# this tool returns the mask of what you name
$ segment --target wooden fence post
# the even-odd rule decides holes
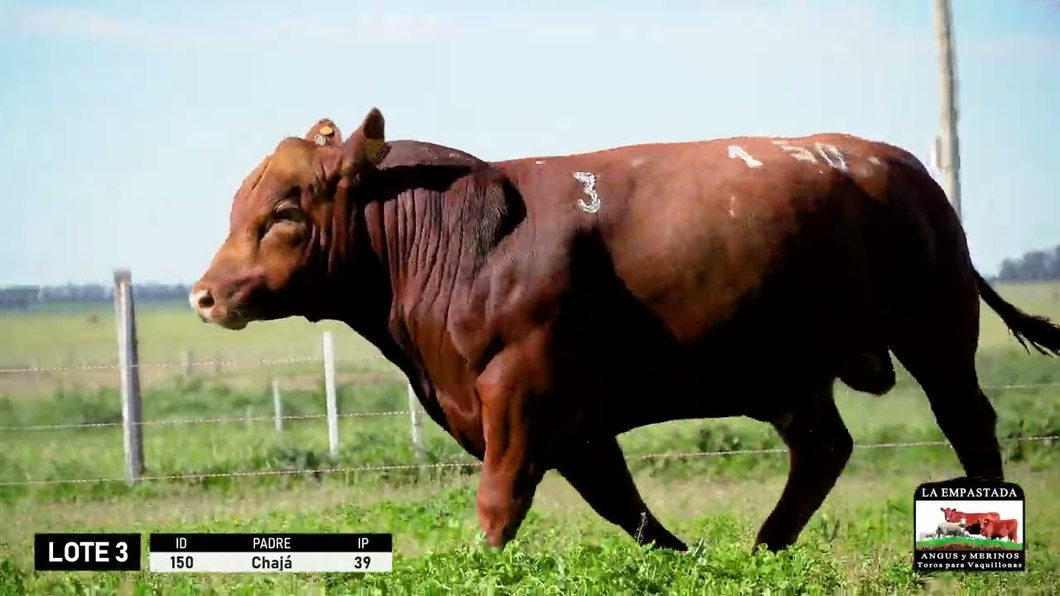
[[[194,365],[194,358],[193,353],[191,349],[187,349],[183,355],[183,362],[184,376],[187,378],[191,378],[194,373],[193,369]]]
[[[422,464],[425,458],[425,452],[422,429],[422,411],[417,397],[414,390],[413,386],[410,382],[407,389],[410,414],[412,438],[415,454],[416,461]]]
[[[139,374],[137,337],[135,321],[135,311],[130,270],[120,269],[114,272],[115,289],[114,293],[118,346],[120,391],[122,403],[123,435],[127,484],[132,485],[138,483],[143,471],[142,415]]]
[[[339,446],[337,402],[335,384],[334,355],[333,337],[331,331],[324,331],[322,348],[323,352],[328,430],[330,455],[334,458],[338,457]]]
[[[272,390],[274,410],[274,424],[276,432],[283,432],[282,400],[278,378],[272,378]]]
[[[959,147],[957,126],[958,114],[956,97],[957,93],[957,81],[954,52],[952,14],[950,0],[934,0],[934,19],[939,67],[941,122],[939,156],[942,185],[958,217],[961,218],[961,187],[959,174],[960,166]]]

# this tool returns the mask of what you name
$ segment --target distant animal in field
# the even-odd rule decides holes
[[[936,537],[936,531],[922,531],[918,536],[918,541],[922,541],[931,540]]]
[[[1008,539],[1014,542],[1018,542],[1018,520],[1014,519],[1008,519],[1004,520],[996,519],[985,519],[982,523],[983,529],[982,533],[985,538],[998,540],[999,539]]]

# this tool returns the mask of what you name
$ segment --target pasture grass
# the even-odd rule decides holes
[[[644,551],[618,529],[600,519],[560,477],[549,473],[517,540],[499,554],[481,547],[475,513],[475,478],[456,478],[399,486],[369,481],[357,487],[325,480],[282,489],[250,485],[223,492],[184,486],[165,496],[128,494],[103,501],[71,498],[58,501],[18,500],[0,514],[0,545],[8,552],[0,557],[0,593],[28,593],[303,594],[343,593],[406,594],[469,593],[520,594],[581,594],[601,592],[627,594],[872,593],[1048,593],[1060,579],[1060,507],[1052,496],[1060,489],[1060,475],[1012,465],[1007,471],[1027,492],[1027,522],[1033,526],[1026,573],[916,573],[912,571],[913,491],[927,475],[948,477],[960,473],[955,466],[927,470],[845,475],[793,548],[778,555],[751,552],[755,533],[781,491],[784,477],[675,479],[642,474],[636,478],[646,500],[663,522],[692,547],[689,553]],[[342,574],[153,574],[149,572],[32,572],[32,533],[44,531],[126,531],[153,532],[331,532],[386,531],[395,534],[394,572],[376,575]]]
[[[1008,548],[1018,550],[1022,548],[1022,543],[1016,543],[993,539],[984,539],[964,537],[949,537],[923,541],[917,541],[916,546],[922,546],[926,547],[941,546],[949,544],[963,544],[975,546],[994,546]]]
[[[271,420],[241,422],[248,406],[267,415],[271,397],[266,387],[239,389],[215,379],[174,380],[170,385],[144,392],[145,420],[232,417],[228,422],[147,426],[144,430],[147,475],[295,471],[291,474],[148,481],[130,489],[121,482],[0,486],[0,594],[101,593],[232,594],[415,593],[574,594],[608,592],[632,594],[1043,592],[1060,580],[1060,517],[1054,496],[1060,487],[1060,450],[1050,441],[1004,443],[1007,475],[1025,488],[1030,532],[1027,573],[917,574],[911,570],[913,493],[918,483],[961,475],[952,449],[938,446],[856,450],[843,477],[796,547],[780,555],[750,553],[755,533],[780,494],[788,461],[784,453],[695,456],[699,453],[783,447],[772,428],[747,419],[674,422],[636,430],[620,437],[645,498],[662,520],[694,548],[688,553],[643,552],[619,530],[600,519],[563,480],[550,473],[517,542],[500,554],[481,549],[474,509],[477,468],[316,473],[321,469],[415,462],[405,415],[340,419],[340,456],[330,459],[324,420],[289,420],[283,433],[274,432]],[[389,531],[396,536],[395,572],[386,575],[308,574],[297,575],[104,573],[32,573],[32,534],[36,531],[142,531],[185,531]],[[0,457],[0,481],[122,478],[122,441],[117,426],[71,430],[5,432]],[[839,405],[858,443],[932,441],[942,438],[925,398],[915,387],[904,386],[882,400],[840,390]],[[0,426],[118,420],[117,398],[112,389],[58,391],[45,398],[10,397],[0,409]],[[1002,438],[1060,434],[1060,386],[992,391]],[[340,412],[400,410],[405,406],[405,385],[391,378],[339,386]],[[471,461],[441,429],[425,419],[428,461]],[[322,412],[321,389],[285,392],[285,410],[293,414]],[[641,453],[688,453],[650,461],[637,458]],[[1037,357],[1040,367],[1055,366],[1055,361]],[[1014,353],[1009,358],[1035,361],[1036,357]],[[1042,377],[1054,380],[1057,371],[1051,367]]]
[[[147,476],[190,476],[146,481],[132,488],[119,481],[29,485],[16,483],[123,477],[121,427],[10,431],[11,427],[63,424],[109,424],[121,421],[115,369],[0,374],[0,595],[29,593],[246,594],[273,593],[614,593],[645,594],[1050,592],[1060,581],[1059,451],[1053,441],[1019,442],[1011,439],[1060,434],[1060,361],[1022,351],[991,312],[984,310],[979,375],[998,411],[1007,475],[1026,489],[1029,534],[1027,573],[913,573],[913,493],[918,484],[962,474],[949,446],[856,449],[843,477],[793,549],[779,555],[750,552],[755,534],[781,492],[787,467],[783,446],[772,427],[747,419],[672,422],[636,430],[619,437],[645,498],[665,524],[692,546],[690,553],[644,552],[616,528],[600,519],[560,477],[549,474],[517,542],[499,554],[481,548],[474,506],[478,467],[368,470],[363,467],[414,463],[407,413],[341,418],[339,456],[330,458],[324,419],[286,420],[283,433],[273,431],[270,378],[281,378],[285,415],[319,415],[325,413],[320,362],[258,367],[255,359],[319,357],[320,330],[333,329],[338,355],[339,413],[405,411],[405,380],[364,341],[339,325],[283,321],[231,333],[196,322],[183,309],[145,308],[140,312],[141,362],[168,365],[142,368],[144,420],[162,423],[143,427]],[[32,536],[35,531],[143,531],[176,531],[387,531],[395,534],[395,572],[376,576],[349,574],[272,574],[32,573]],[[77,311],[0,316],[0,368],[113,362],[113,313]],[[943,440],[923,392],[899,366],[899,387],[882,399],[837,387],[837,404],[859,445]],[[1019,306],[1060,321],[1059,283],[999,288]],[[424,417],[428,462],[472,461],[447,434]],[[186,346],[199,358],[239,359],[239,365],[198,366],[186,377],[178,364]],[[202,478],[193,475],[248,473],[265,475]],[[778,449],[781,453],[739,454],[745,449]],[[174,422],[189,419],[225,419],[186,425]],[[684,453],[643,460],[642,454]]]

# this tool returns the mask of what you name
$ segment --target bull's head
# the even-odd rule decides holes
[[[236,331],[251,322],[301,315],[313,321],[329,316],[320,310],[321,301],[311,299],[327,292],[329,275],[344,258],[352,241],[348,229],[352,195],[364,175],[379,163],[386,152],[383,115],[374,107],[344,143],[336,124],[326,119],[318,121],[303,138],[287,137],[246,178],[232,201],[229,233],[202,277],[191,287],[190,304],[202,320]]]
[[[944,516],[945,521],[954,522],[958,521],[956,514],[957,513],[955,509],[951,508],[942,507],[941,510]]]

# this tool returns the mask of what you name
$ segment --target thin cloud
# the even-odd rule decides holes
[[[154,46],[218,45],[281,40],[286,43],[345,41],[382,42],[422,41],[437,39],[459,33],[435,14],[361,13],[326,20],[294,15],[279,15],[273,19],[259,17],[254,23],[238,17],[225,21],[191,25],[167,25],[138,18],[114,15],[95,10],[73,7],[51,7],[8,4],[0,6],[0,14],[7,23],[0,31],[7,37],[52,37],[101,42],[118,42]]]
[[[992,39],[975,39],[963,40],[958,30],[955,37],[959,53],[957,59],[959,64],[962,55],[971,54],[993,56],[1007,56],[1015,59],[1028,60],[1044,59],[1053,56],[1060,55],[1060,37],[1031,36],[1031,35]]]
[[[50,37],[109,43],[126,43],[149,47],[228,46],[276,42],[324,46],[333,44],[435,42],[455,39],[505,43],[614,42],[709,44],[712,40],[741,39],[741,44],[732,43],[730,58],[740,60],[768,59],[780,51],[790,55],[826,43],[845,53],[850,46],[905,53],[912,48],[922,49],[928,41],[921,31],[881,30],[875,7],[849,6],[823,13],[796,6],[710,4],[684,14],[662,13],[663,19],[630,24],[628,18],[606,12],[574,11],[559,16],[478,14],[473,22],[462,22],[432,14],[405,13],[381,6],[368,11],[342,7],[326,7],[313,16],[270,8],[257,10],[253,22],[241,14],[229,14],[211,21],[182,24],[165,23],[73,6],[37,6],[0,1],[0,35],[7,37]],[[970,39],[963,43],[960,29],[955,32],[962,53],[1012,54],[1057,51],[1059,38],[1032,38]],[[1046,0],[1037,5],[1044,7],[1060,6],[1059,0]]]
[[[753,47],[732,49],[738,54],[762,55],[790,45],[792,39],[831,38],[838,47],[851,40],[865,43],[865,33],[893,45],[896,39],[877,30],[870,10],[854,7],[829,12],[826,19],[812,11],[749,6],[712,7],[680,15],[664,14],[663,19],[630,24],[629,19],[606,12],[572,12],[561,15],[529,15],[477,14],[473,22],[461,22],[431,14],[398,12],[391,9],[318,11],[328,17],[285,12],[274,9],[258,11],[252,21],[237,13],[209,21],[184,24],[162,23],[135,17],[114,15],[98,10],[66,6],[36,6],[10,3],[0,4],[0,16],[8,12],[0,32],[7,37],[51,37],[100,42],[130,43],[144,46],[237,45],[258,42],[309,43],[324,45],[336,43],[428,42],[458,39],[480,42],[611,42],[696,43],[733,37],[733,21],[751,22],[760,34],[748,41]]]
[[[118,17],[91,10],[73,7],[28,6],[8,3],[4,7],[6,26],[2,30],[6,37],[35,37],[39,36],[78,39],[92,41],[114,41],[156,44],[179,39],[179,33],[170,28],[127,17]]]

